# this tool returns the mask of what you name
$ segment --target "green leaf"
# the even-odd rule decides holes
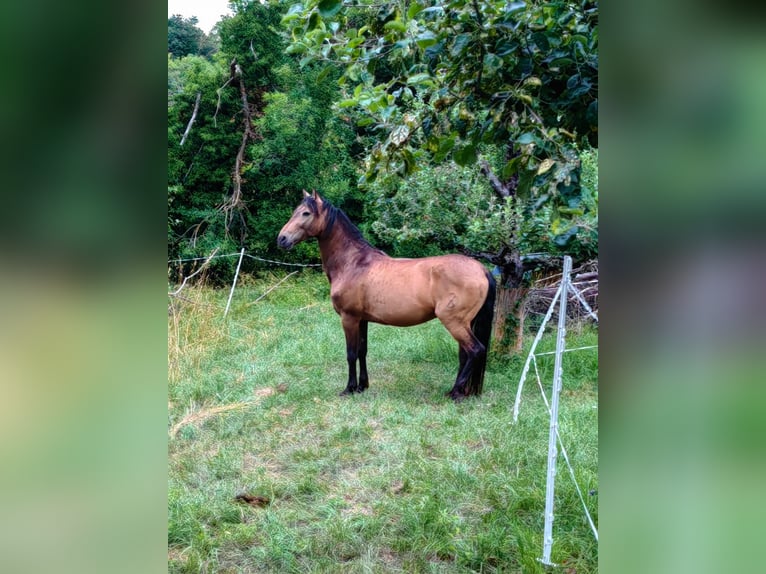
[[[344,99],[346,100],[342,100],[336,105],[341,108],[347,108],[352,107],[357,105],[357,100],[355,99]]]
[[[287,15],[292,15],[299,14],[303,12],[303,5],[299,3],[291,5],[286,14]]]
[[[411,3],[409,8],[407,12],[407,17],[410,19],[414,18],[419,12],[423,10],[424,7],[416,1]]]
[[[540,50],[544,51],[548,51],[550,47],[546,33],[541,32],[537,32],[532,35],[532,40]]]
[[[516,143],[526,145],[536,142],[536,138],[532,132],[526,132],[520,136],[516,139]]]
[[[572,216],[582,216],[584,213],[584,209],[580,207],[576,208],[566,207],[558,207],[558,211],[560,214]]]
[[[418,46],[422,49],[424,49],[436,43],[437,41],[437,36],[428,29],[417,36],[415,40]]]
[[[476,146],[469,144],[453,151],[453,160],[460,166],[466,166],[475,163],[477,158]]]
[[[337,14],[341,10],[342,6],[342,0],[320,0],[318,6],[319,14],[324,18],[330,18]]]
[[[414,75],[407,78],[407,85],[418,84],[433,81],[429,73],[420,73]]]
[[[471,40],[471,34],[465,33],[459,35],[456,37],[451,49],[451,53],[453,57],[459,56],[465,49]]]
[[[507,180],[517,173],[519,167],[520,157],[515,157],[506,163],[502,170],[502,176],[504,180]]]
[[[519,45],[517,41],[506,38],[500,38],[496,44],[495,50],[498,55],[502,57],[513,53],[517,49]]]
[[[525,86],[533,86],[538,87],[542,85],[542,81],[538,77],[533,76],[526,78],[523,82]]]
[[[508,15],[513,14],[522,10],[526,9],[526,2],[521,1],[519,2],[513,2],[508,5],[505,9],[505,14]]]
[[[454,147],[455,143],[455,136],[450,135],[450,136],[445,137],[438,140],[438,149],[434,155],[434,161],[438,163],[444,160]]]
[[[394,20],[387,22],[384,26],[384,30],[395,30],[404,33],[407,29],[407,25],[400,20]]]
[[[519,198],[526,200],[530,194],[532,185],[535,175],[535,171],[531,169],[520,169],[518,174],[519,176],[516,193]]]
[[[404,162],[405,174],[410,174],[414,172],[416,165],[415,157],[409,149],[405,148],[401,150],[401,156]]]
[[[427,47],[425,50],[425,56],[430,59],[433,59],[439,56],[443,52],[444,48],[444,42],[440,41],[435,44]]]
[[[588,42],[587,38],[583,35],[579,34],[575,34],[570,37],[570,42],[573,43],[580,43],[583,48],[587,48],[588,44]]]
[[[348,47],[346,48],[353,49],[364,43],[365,39],[362,37],[355,37],[348,42],[347,46]]]
[[[316,79],[316,83],[318,84],[322,82],[331,73],[332,69],[329,65],[320,72]]]
[[[495,74],[503,65],[503,60],[496,55],[491,53],[487,53],[484,58],[483,64],[486,73],[491,74]]]
[[[309,18],[308,25],[308,30],[310,31],[314,30],[318,26],[320,18],[319,17],[319,13],[317,12],[312,12]]]
[[[573,226],[562,233],[554,236],[553,241],[558,247],[562,248],[566,247],[569,242],[574,238],[579,230],[579,226]]]
[[[293,43],[286,48],[285,53],[290,54],[298,54],[306,52],[307,48],[305,44],[299,43]]]

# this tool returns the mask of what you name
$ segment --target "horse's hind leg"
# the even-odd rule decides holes
[[[461,344],[459,347],[459,357],[458,376],[459,379],[460,374],[463,370],[468,359],[468,354],[463,348]],[[451,390],[444,394],[451,397],[454,390],[454,386]]]
[[[457,377],[455,383],[452,388],[447,394],[454,400],[459,401],[468,396],[466,385],[472,373],[475,360],[478,357],[485,351],[484,347],[473,334],[468,326],[453,323],[440,318],[445,327],[456,340],[460,346],[459,357],[459,367]]]
[[[477,340],[474,345],[469,350],[463,351],[466,358],[465,362],[461,363],[455,383],[452,388],[447,394],[455,401],[459,401],[471,394],[471,389],[467,389],[467,384],[471,377],[476,359],[483,351],[483,346]]]
[[[368,321],[362,320],[359,324],[359,345],[358,349],[359,375],[357,392],[362,392],[369,387],[367,367],[366,358],[367,354],[368,330]]]

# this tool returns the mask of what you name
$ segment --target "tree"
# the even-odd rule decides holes
[[[198,21],[196,17],[185,18],[180,15],[172,15],[168,20],[168,52],[174,56],[179,58],[188,55],[199,55],[206,39],[203,31],[197,27]]]
[[[451,161],[460,166],[478,165],[495,197],[508,204],[505,225],[509,231],[503,245],[495,252],[483,255],[502,269],[498,310],[503,321],[522,297],[525,265],[519,254],[521,218],[534,218],[544,212],[557,241],[564,244],[575,236],[578,221],[589,209],[580,184],[580,149],[597,146],[598,9],[593,0],[509,2],[502,0],[456,0],[428,3],[412,0],[381,4],[366,0],[347,6],[340,0],[307,0],[290,8],[282,21],[290,27],[293,41],[288,51],[302,55],[302,62],[321,61],[334,63],[341,68],[344,97],[338,107],[357,114],[357,123],[376,132],[378,142],[369,150],[363,182],[373,182],[383,174],[410,175],[422,165]]]
[[[350,125],[333,114],[331,104],[338,99],[337,73],[309,65],[299,72],[296,57],[285,54],[286,42],[278,27],[285,8],[278,4],[240,3],[235,6],[236,15],[220,20],[215,29],[220,41],[220,50],[210,58],[191,55],[180,58],[168,56],[168,239],[170,256],[203,257],[217,247],[222,254],[245,247],[250,251],[273,258],[276,254],[275,235],[292,210],[302,188],[319,189],[340,206],[358,215],[362,210],[356,187],[357,167],[350,155],[355,135]],[[218,259],[210,264],[208,278],[230,279],[230,260]],[[288,254],[279,253],[279,259],[307,257],[313,246],[304,245]]]

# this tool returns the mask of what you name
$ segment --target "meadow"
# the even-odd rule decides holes
[[[243,277],[235,292],[228,317],[222,318],[229,291],[201,287],[187,288],[172,300],[168,321],[168,570],[172,573],[391,573],[546,572],[541,562],[549,418],[532,370],[525,386],[519,421],[513,425],[512,407],[526,352],[517,356],[490,355],[483,395],[456,404],[443,394],[452,387],[457,367],[457,345],[438,321],[404,329],[370,324],[368,362],[371,387],[363,394],[340,398],[347,376],[344,335],[330,302],[328,281],[320,272],[308,271],[296,274],[268,292],[283,276]],[[566,353],[560,409],[560,432],[591,515],[598,526],[598,350]],[[554,514],[552,559],[567,574],[597,572],[597,546],[569,473],[559,457]],[[597,330],[583,324],[567,329],[567,347],[597,345]],[[537,359],[543,386],[549,394],[554,357],[550,354]],[[556,334],[549,332],[537,351],[554,350]]]

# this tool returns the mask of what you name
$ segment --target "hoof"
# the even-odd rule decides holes
[[[341,392],[340,391],[339,396],[349,396],[356,392],[347,388]]]
[[[459,391],[457,391],[453,389],[447,393],[446,393],[453,401],[457,403],[461,402],[467,398],[467,395]]]

